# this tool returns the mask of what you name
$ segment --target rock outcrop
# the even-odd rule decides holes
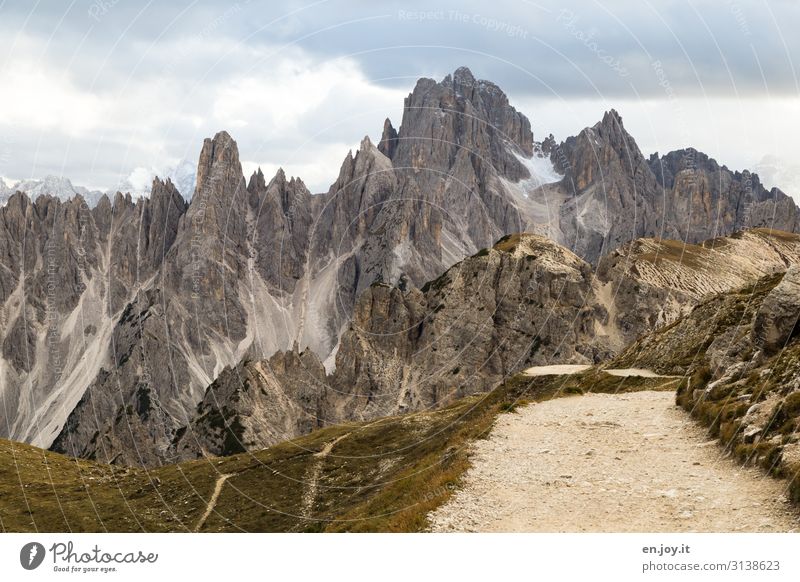
[[[340,339],[329,400],[333,419],[365,419],[440,406],[456,398],[490,389],[498,382],[521,369],[546,362],[591,363],[608,356],[603,339],[595,334],[596,321],[607,316],[594,295],[592,268],[569,251],[543,237],[532,235],[511,235],[459,263],[420,289],[403,289],[376,284],[364,292],[357,303],[352,323]]]
[[[800,334],[800,327],[797,322],[800,317],[800,265],[796,264],[789,268],[782,280],[765,298],[756,315],[753,325],[753,335],[756,344],[769,354],[773,354],[784,348],[795,337]]]
[[[291,351],[277,353],[267,360],[246,360],[232,368],[226,368],[208,388],[190,424],[176,432],[173,447],[177,456],[182,459],[208,455],[227,455],[250,450],[258,450],[309,432],[323,425],[327,381],[324,368],[314,353],[308,349],[300,353],[296,344]]]

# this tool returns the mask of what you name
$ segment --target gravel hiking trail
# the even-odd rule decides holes
[[[324,461],[330,454],[336,444],[352,433],[346,433],[325,444],[321,451],[313,454],[315,462],[309,466],[304,481],[306,485],[302,500],[302,508],[301,512],[304,517],[309,518],[318,494],[319,481],[322,471]]]
[[[207,504],[206,510],[197,523],[194,529],[195,532],[199,532],[212,512],[215,508],[225,482],[234,474],[221,474],[216,481],[213,493]]]
[[[768,478],[760,469],[743,467],[723,455],[723,451],[689,415],[675,405],[673,391],[646,391],[618,394],[593,394],[559,398],[518,408],[516,412],[501,415],[488,438],[474,442],[471,468],[465,473],[463,486],[449,501],[428,516],[432,531],[532,532],[800,532],[800,514],[787,502],[785,481]]]

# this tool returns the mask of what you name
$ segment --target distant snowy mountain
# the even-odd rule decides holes
[[[10,197],[17,191],[25,192],[33,201],[41,195],[50,195],[66,201],[80,194],[90,207],[95,207],[105,193],[112,199],[116,192],[130,193],[134,197],[149,197],[154,177],[158,177],[164,180],[171,180],[185,200],[191,200],[194,192],[196,180],[196,163],[183,159],[176,164],[159,170],[152,168],[137,168],[115,187],[104,192],[73,185],[70,179],[62,176],[49,175],[42,179],[30,179],[13,183],[0,177],[0,207],[5,205]]]
[[[53,196],[65,201],[70,199],[80,194],[90,207],[94,207],[103,195],[103,192],[88,189],[81,186],[74,186],[70,180],[62,176],[48,175],[42,180],[24,180],[16,183],[9,187],[4,180],[0,180],[0,204],[4,205],[11,196],[18,191],[24,192],[33,200],[43,195]]]

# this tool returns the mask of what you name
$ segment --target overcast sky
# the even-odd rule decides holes
[[[204,138],[226,128],[238,142],[246,174],[259,165],[270,175],[282,165],[289,174],[302,177],[313,191],[327,190],[345,156],[366,134],[377,140],[385,116],[399,125],[403,100],[419,77],[440,78],[464,64],[478,77],[492,80],[507,92],[513,104],[531,119],[537,140],[550,132],[561,140],[600,120],[604,111],[614,106],[645,154],[693,145],[732,169],[757,168],[768,186],[779,186],[800,200],[798,141],[800,123],[799,56],[800,3],[795,0],[694,0],[590,1],[510,0],[441,2],[291,1],[240,0],[237,4],[210,1],[56,0],[0,1],[0,176],[13,180],[63,174],[77,184],[107,190],[131,175],[140,182],[185,158],[195,161]]]

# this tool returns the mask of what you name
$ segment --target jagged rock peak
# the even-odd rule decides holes
[[[152,181],[151,188],[151,196],[156,193],[165,192],[170,192],[177,191],[175,187],[170,178],[166,178],[166,180],[163,180],[157,176],[155,176]]]
[[[469,151],[474,157],[491,164],[505,178],[514,181],[529,177],[529,173],[515,156],[519,154],[529,158],[533,153],[533,135],[529,120],[510,105],[507,97],[495,84],[481,80],[477,81],[469,70],[462,67],[438,83],[429,79],[420,79],[412,93],[406,98],[399,138],[392,160],[396,167],[444,171],[448,171],[461,150]],[[466,175],[459,178],[468,183],[472,178]],[[476,171],[480,174],[488,169],[479,166]]]
[[[215,168],[219,168],[224,177],[229,177],[232,171],[241,176],[241,168],[237,143],[226,131],[221,131],[215,135],[213,139],[205,138],[199,159],[196,184],[197,189],[204,187]]]
[[[386,118],[384,125],[381,139],[378,145],[378,150],[390,159],[392,158],[397,146],[398,133],[393,126],[389,118]]]
[[[608,126],[612,124],[619,126],[623,126],[623,122],[622,118],[616,110],[612,108],[604,113],[603,117],[600,123],[601,125]]]
[[[293,176],[292,176],[288,183],[290,188],[298,188],[307,189],[304,182],[301,178]]]
[[[119,210],[125,207],[132,205],[132,198],[129,192],[124,194],[121,192],[117,191],[114,196],[113,206],[114,210]]]
[[[104,193],[99,199],[96,206],[99,212],[111,211],[111,201],[108,195]]]
[[[647,163],[634,139],[625,129],[622,118],[615,109],[604,112],[603,118],[593,126],[585,129],[580,132],[578,141],[579,147],[586,150],[585,161],[591,163],[592,156],[596,156],[595,150],[599,147],[609,146],[617,152],[625,164],[635,163],[633,164]]]
[[[455,83],[459,84],[468,82],[473,83],[475,82],[475,78],[470,69],[465,66],[461,66],[454,72],[453,79]]]
[[[452,89],[457,97],[464,98],[472,102],[479,109],[485,106],[491,118],[492,110],[499,110],[509,107],[509,101],[504,91],[497,85],[490,81],[476,78],[468,67],[461,66],[452,75],[448,75],[442,80],[442,85]]]
[[[375,146],[374,145],[368,135],[366,135],[362,140],[359,147],[359,152],[363,152],[371,149]]]
[[[441,83],[446,86],[459,87],[471,87],[475,86],[477,81],[471,71],[468,67],[462,66],[457,69],[453,74],[449,74],[444,77]]]
[[[265,177],[260,167],[258,167],[256,171],[252,174],[247,188],[250,193],[263,190],[266,188],[266,182]]]
[[[293,189],[306,189],[305,185],[301,178],[292,176],[288,179],[283,168],[279,168],[274,176],[267,186],[267,188],[276,187],[280,190]],[[260,178],[263,183],[263,173]]]
[[[591,128],[588,128],[581,133],[592,133],[588,130],[591,130],[607,140],[613,142],[620,138],[625,139],[635,145],[634,140],[627,132],[624,126],[622,118],[615,109],[611,109],[603,113],[603,118]]]
[[[0,211],[19,212],[20,214],[24,214],[25,210],[31,203],[29,196],[24,192],[18,190],[11,196],[3,207],[0,207]]]
[[[182,214],[186,207],[187,203],[173,182],[168,177],[165,182],[156,177],[153,181],[149,200],[143,198],[139,198],[137,203],[147,204],[151,207],[167,204],[175,207]]]

